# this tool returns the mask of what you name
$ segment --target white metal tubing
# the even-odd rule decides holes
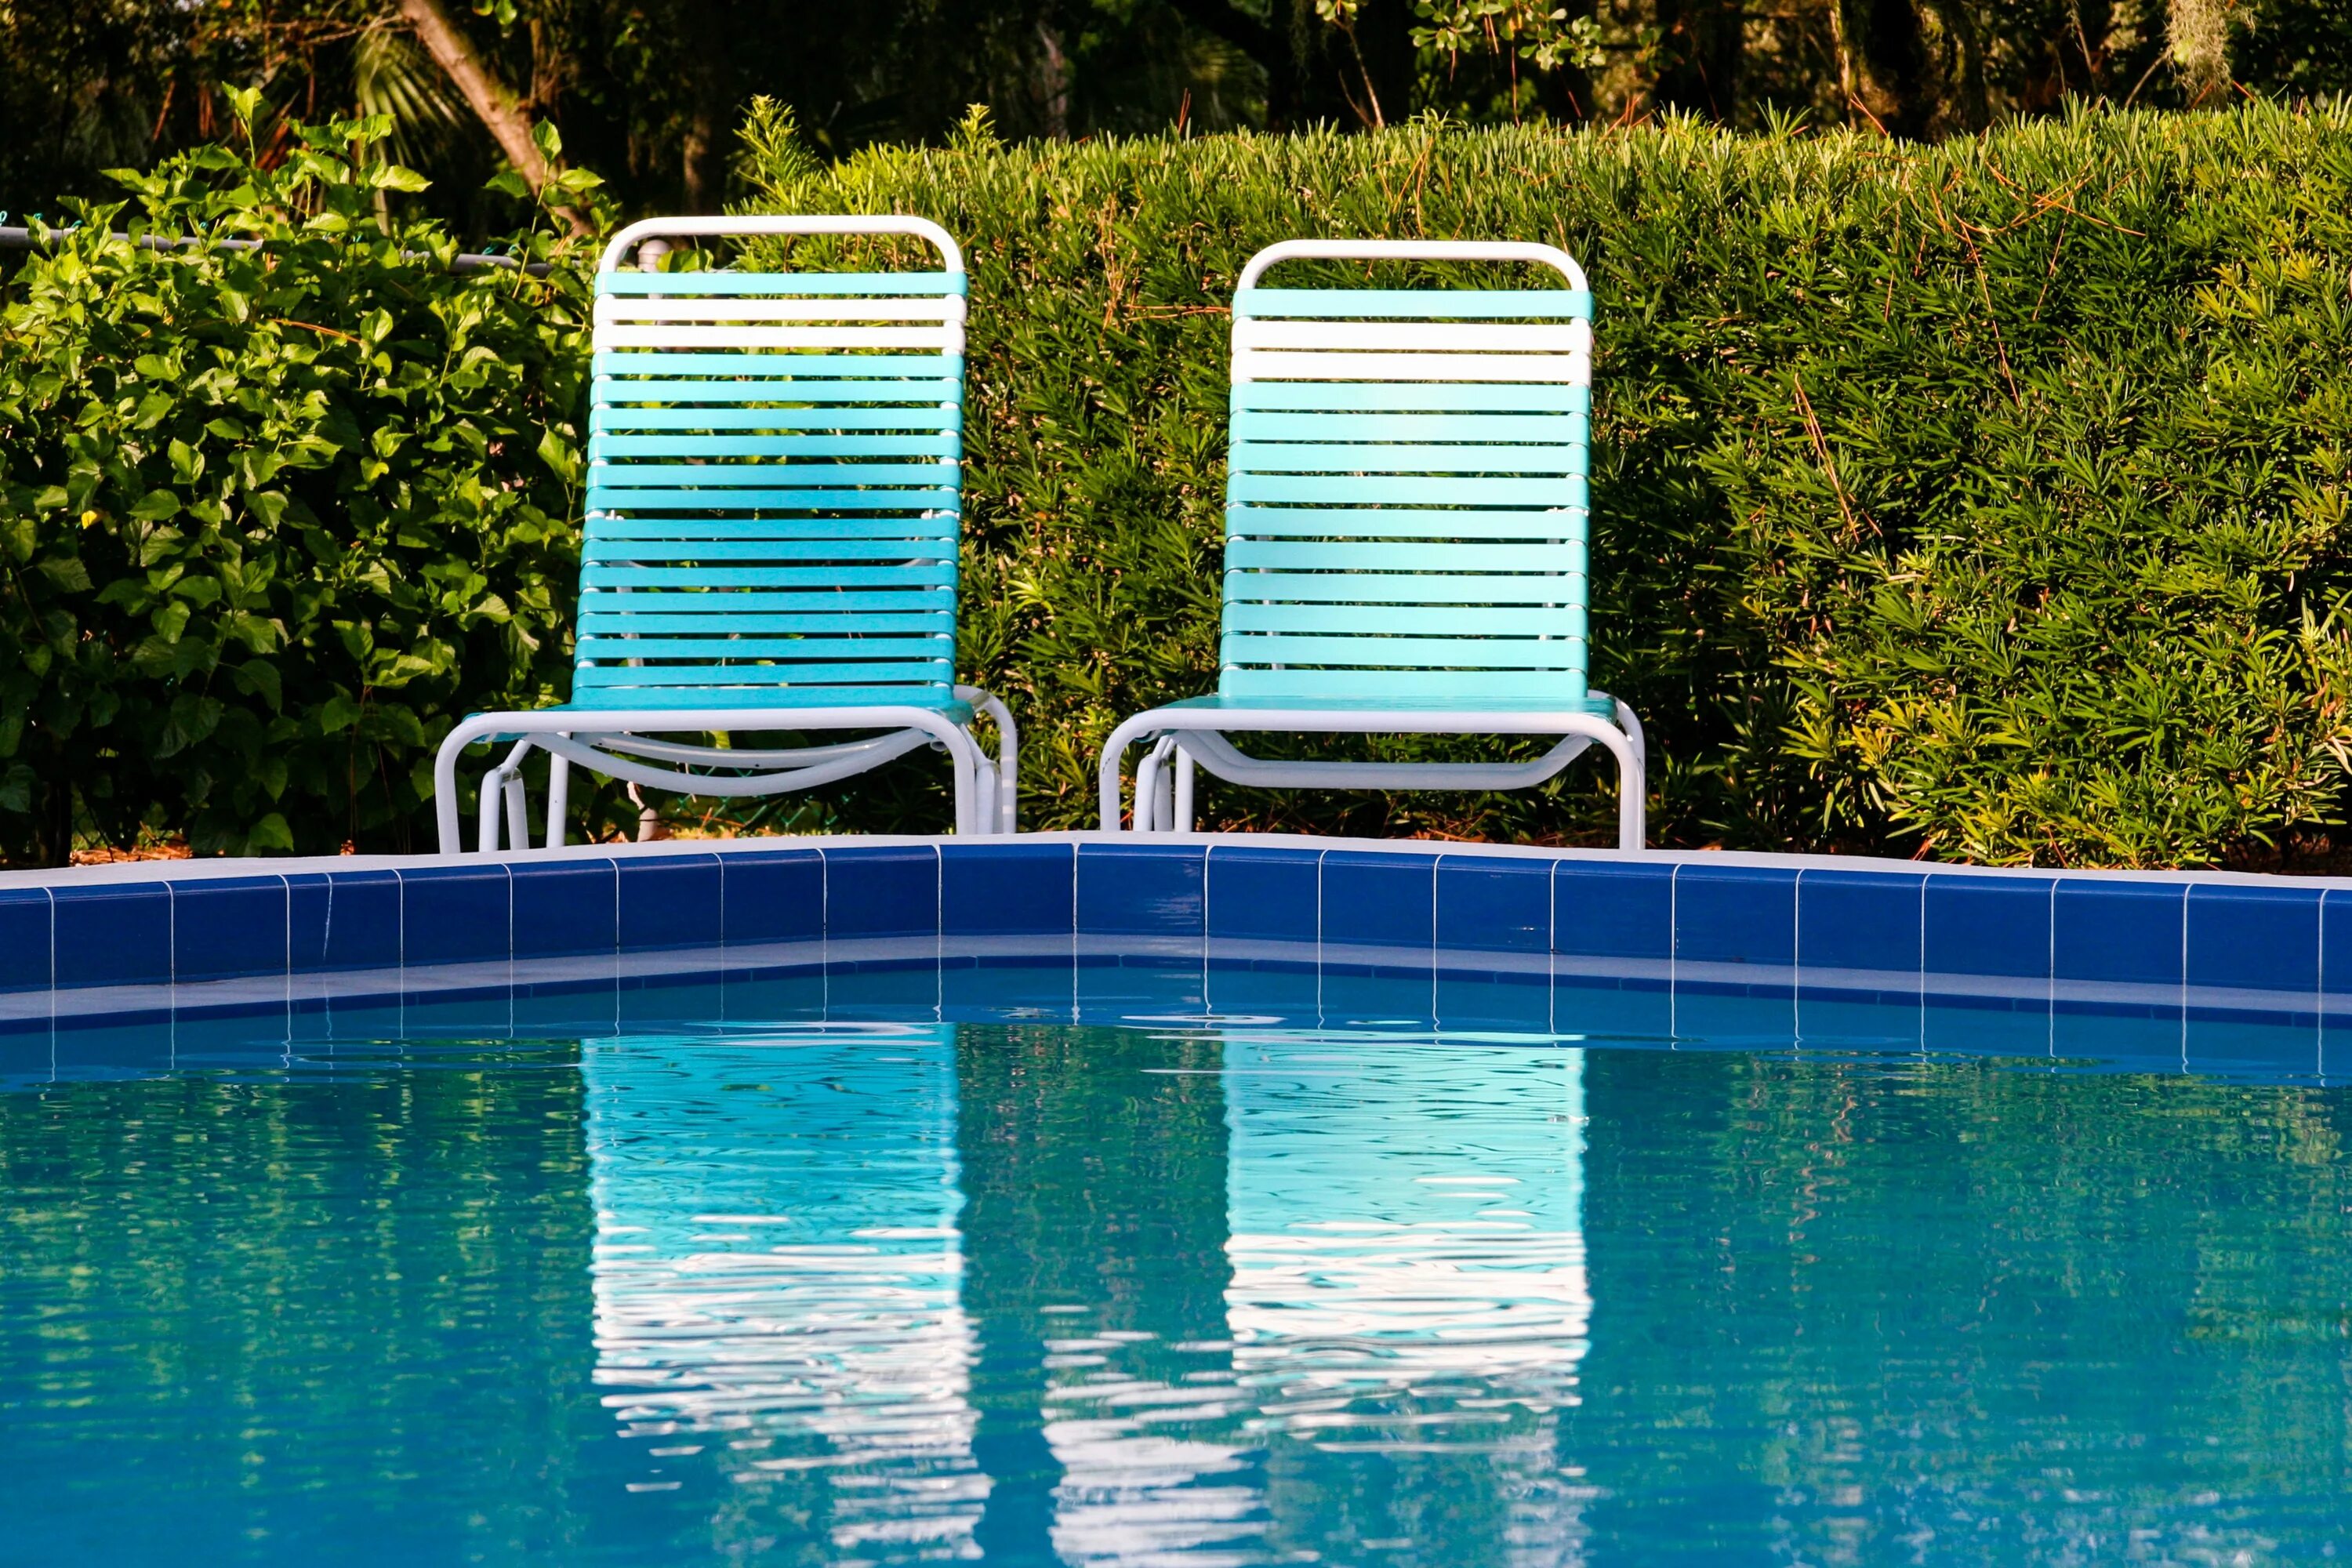
[[[1620,847],[1634,851],[1643,847],[1646,760],[1628,733],[1608,719],[1580,711],[1349,710],[1324,709],[1230,710],[1174,708],[1149,710],[1119,724],[1105,744],[1098,770],[1098,805],[1103,831],[1117,832],[1120,822],[1121,761],[1128,747],[1146,738],[1178,733],[1248,732],[1538,734],[1585,737],[1601,743],[1615,757],[1621,772]],[[1213,747],[1203,745],[1202,760],[1207,765]],[[1411,764],[1355,764],[1365,767]]]
[[[502,771],[495,767],[485,773],[478,798],[477,847],[480,853],[495,853],[499,849],[500,818],[499,803],[502,794]]]
[[[683,764],[790,771],[849,761],[871,767],[929,742],[928,737],[913,731],[900,731],[859,742],[824,746],[758,750],[662,742],[641,736],[591,731],[575,737],[599,751]]]
[[[544,847],[551,849],[561,848],[566,844],[570,761],[566,758],[551,752],[550,759]]]
[[[997,774],[982,752],[975,768],[974,778],[976,795],[974,814],[983,833],[992,833],[997,820],[996,799],[998,785]]]
[[[1195,757],[1192,749],[1179,743],[1174,752],[1172,816],[1171,826],[1173,831],[1189,832],[1196,829],[1195,795]]]
[[[1541,757],[1525,762],[1455,763],[1302,761],[1255,758],[1238,751],[1222,733],[1199,731],[1189,735],[1188,744],[1198,752],[1201,765],[1216,776],[1239,784],[1266,787],[1338,787],[1416,789],[1508,790],[1538,784],[1568,766],[1591,744],[1591,736],[1567,736]]]
[[[961,273],[965,269],[958,245],[943,227],[929,219],[902,216],[766,215],[730,216],[677,216],[645,219],[625,227],[606,247],[597,268],[601,272],[615,272],[636,245],[654,237],[710,237],[738,236],[817,235],[904,235],[924,238],[941,250],[947,272]]]
[[[478,843],[484,853],[494,852],[499,847],[500,809],[505,809],[510,827],[514,822],[514,805],[509,796],[509,787],[518,780],[521,764],[532,747],[528,739],[518,741],[506,758],[485,775],[478,804]],[[516,847],[528,847],[528,838],[523,829],[516,827],[511,837]]]
[[[982,832],[981,821],[971,814],[978,768],[985,763],[976,742],[949,717],[934,710],[896,705],[814,709],[598,710],[594,721],[615,731],[696,733],[737,730],[797,730],[864,729],[919,731],[948,752],[954,764],[959,833]],[[765,793],[715,790],[709,786],[724,782],[675,773],[661,774],[606,755],[589,762],[578,753],[589,749],[570,739],[584,717],[579,710],[547,710],[535,712],[487,713],[471,716],[453,729],[440,747],[435,768],[436,822],[441,854],[458,854],[457,764],[466,747],[490,736],[521,734],[531,743],[564,753],[612,776],[667,788],[720,793]]]
[[[592,741],[554,736],[540,742],[548,750],[598,773],[638,785],[685,794],[727,798],[751,797],[803,789],[856,775],[876,765],[872,760],[851,758],[819,766],[751,773],[696,773],[639,762],[625,755],[601,751]],[[891,756],[939,743],[928,736],[909,731],[910,741]]]
[[[1143,833],[1157,831],[1159,826],[1160,779],[1165,762],[1173,745],[1173,738],[1163,734],[1156,740],[1139,764],[1136,780],[1133,831]]]
[[[1526,261],[1549,266],[1561,272],[1574,290],[1590,289],[1581,267],[1570,255],[1555,247],[1529,242],[1502,241],[1429,241],[1357,239],[1304,239],[1282,241],[1259,251],[1245,266],[1237,281],[1236,289],[1251,289],[1265,270],[1280,261],[1297,258],[1498,261]]]
[[[1619,727],[1625,732],[1636,758],[1641,760],[1646,771],[1646,747],[1644,732],[1637,715],[1624,700],[1612,699]]]
[[[505,803],[508,845],[518,850],[528,849],[530,842],[528,827],[528,811],[526,791],[520,769],[518,767],[505,777],[503,790]]]
[[[998,731],[997,763],[998,786],[997,793],[998,813],[997,831],[1009,836],[1016,831],[1018,789],[1018,728],[1009,706],[984,689],[973,686],[957,685],[952,689],[957,699],[972,704],[989,716]]]

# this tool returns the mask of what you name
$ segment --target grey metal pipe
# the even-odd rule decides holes
[[[204,240],[193,237],[173,237],[142,235],[134,242],[142,248],[159,252],[204,247],[234,251],[261,249],[263,242],[250,239],[228,238]],[[489,269],[520,269],[533,276],[546,276],[551,268],[542,262],[521,263],[513,258],[479,253],[461,253],[451,260],[452,272],[467,273]],[[0,225],[0,248],[41,249],[50,247],[58,237],[71,231],[53,228],[39,234],[26,226]],[[404,251],[404,259],[418,260],[431,259],[429,252]],[[133,237],[116,231],[108,237],[130,244]]]

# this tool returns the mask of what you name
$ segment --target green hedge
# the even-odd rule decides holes
[[[199,852],[425,847],[433,742],[464,713],[493,702],[556,700],[567,687],[588,302],[582,271],[451,273],[456,242],[431,226],[378,226],[377,192],[416,184],[371,152],[380,125],[312,129],[273,169],[209,148],[131,180],[132,204],[85,212],[83,228],[14,268],[0,313],[0,857],[11,863],[60,860],[76,834],[125,845],[145,832],[184,832]],[[126,223],[133,235],[258,237],[265,251],[195,247],[163,254],[104,237]]]
[[[2154,866],[2233,858],[2336,815],[2352,734],[2352,628],[2341,614],[2352,535],[2352,105],[2183,116],[2090,112],[1925,147],[1852,134],[1740,138],[1686,122],[1610,133],[1411,126],[1379,135],[1117,140],[1066,147],[998,146],[977,121],[947,150],[880,149],[822,170],[758,120],[746,137],[770,206],[926,213],[966,240],[973,278],[966,666],[1009,694],[1034,732],[1029,822],[1087,824],[1094,746],[1121,714],[1213,683],[1229,289],[1249,253],[1290,236],[1513,237],[1557,242],[1584,260],[1598,293],[1595,675],[1652,727],[1655,837],[1672,843],[1859,847],[1998,861]],[[1211,787],[1209,816],[1232,825],[1607,841],[1606,763],[1528,797],[1286,797]]]
[[[2347,483],[2352,465],[2352,107],[2193,116],[2086,113],[1923,148],[1849,134],[1738,138],[1687,123],[1569,135],[1543,129],[999,145],[977,120],[947,148],[877,150],[824,169],[764,117],[745,138],[764,207],[924,213],[964,239],[973,274],[963,668],[1013,700],[1027,729],[1028,826],[1087,825],[1096,744],[1124,712],[1214,683],[1228,294],[1251,251],[1297,234],[1547,238],[1584,259],[1599,296],[1595,675],[1652,726],[1654,837],[1671,843],[1864,847],[2011,862],[2156,864],[2226,860],[2337,816],[2352,737]],[[34,853],[25,824],[71,782],[109,833],[133,818],[190,827],[205,847],[391,845],[416,836],[428,743],[460,709],[562,692],[583,332],[576,280],[449,277],[395,257],[446,237],[360,235],[366,179],[321,138],[276,229],[275,258],[155,258],[83,240],[9,281],[0,349],[0,490],[8,585],[0,625],[0,846]],[[1517,797],[1286,795],[1203,786],[1207,816],[1226,825],[1605,841],[1612,782],[1582,763],[1549,790]],[[932,827],[945,818],[936,768],[914,761],[828,797],[827,820],[850,827]],[[191,167],[142,195],[163,226],[250,198]]]

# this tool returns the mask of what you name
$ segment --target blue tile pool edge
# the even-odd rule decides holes
[[[2315,1021],[2352,1016],[2352,880],[2205,873],[2049,872],[1822,857],[1587,851],[1273,836],[1063,834],[987,839],[871,837],[579,847],[552,854],[143,863],[0,876],[0,1030],[408,998],[446,1000],[856,968],[993,963],[1318,967],[1333,973],[1942,1004],[2011,1011]]]

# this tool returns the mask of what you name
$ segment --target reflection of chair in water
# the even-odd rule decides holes
[[[599,1237],[595,1271],[597,1379],[625,1433],[688,1455],[648,1460],[649,1474],[712,1464],[746,1485],[788,1489],[841,1547],[887,1537],[902,1550],[919,1539],[965,1550],[987,1486],[972,1465],[971,1334],[958,1298],[961,1263],[953,1026],[891,1030],[767,1031],[713,1038],[588,1042],[583,1053]]]
[[[1459,1482],[1490,1489],[1512,1560],[1553,1561],[1574,1554],[1583,1532],[1575,1500],[1558,1476],[1554,1409],[1574,1402],[1591,1311],[1581,1222],[1582,1052],[1414,1043],[1391,1045],[1228,1035],[1223,1081],[1228,1123],[1229,1319],[1236,1375],[1290,1434],[1311,1441],[1318,1453],[1391,1452],[1402,1465],[1445,1468],[1448,1454],[1469,1459]],[[1267,1502],[1278,1521],[1287,1510],[1278,1480]]]

